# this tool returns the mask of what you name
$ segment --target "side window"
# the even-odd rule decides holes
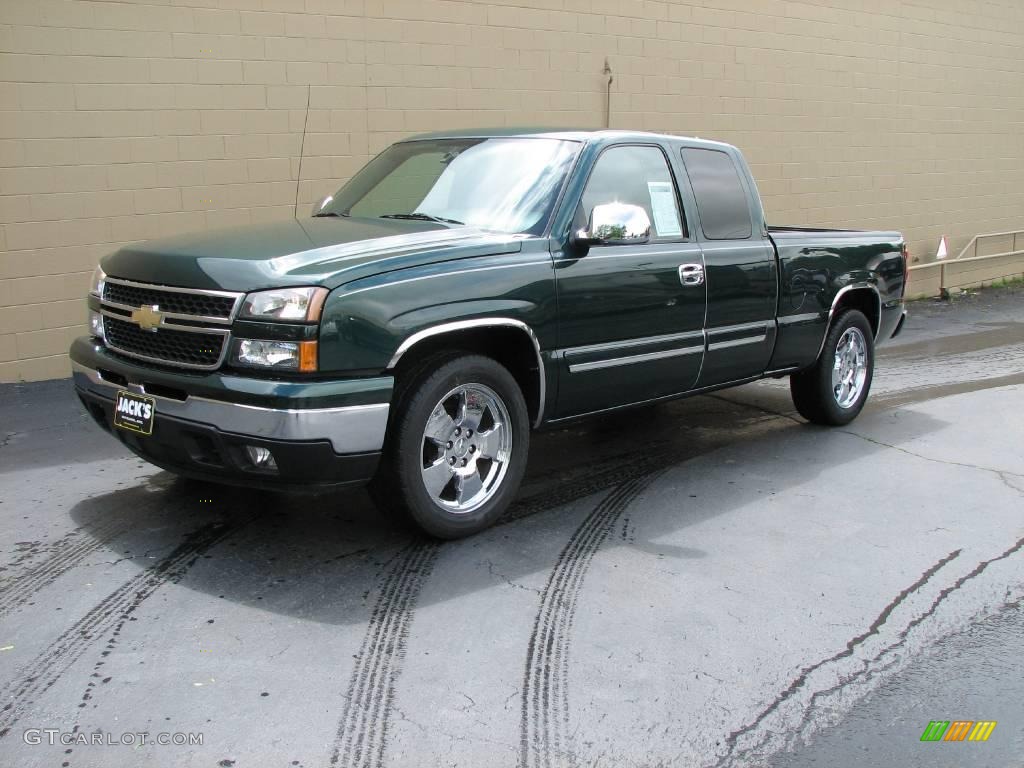
[[[695,195],[703,233],[708,240],[748,239],[752,232],[752,223],[746,192],[731,157],[726,153],[716,150],[683,148],[682,158]]]
[[[579,227],[586,224],[595,205],[616,202],[640,206],[646,211],[652,225],[652,239],[676,240],[685,236],[685,228],[680,212],[676,189],[663,152],[654,146],[621,146],[608,149],[600,155],[591,173],[581,200],[581,209],[577,213]]]

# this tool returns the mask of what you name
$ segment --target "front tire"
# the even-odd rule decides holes
[[[792,399],[798,412],[811,423],[831,426],[841,426],[849,423],[860,413],[867,399],[873,377],[874,359],[873,333],[866,317],[859,311],[851,309],[839,315],[828,331],[822,353],[815,365],[790,377]]]
[[[495,360],[475,354],[437,359],[433,365],[422,367],[401,388],[381,470],[375,482],[375,497],[389,507],[406,513],[413,523],[427,533],[438,538],[453,539],[470,535],[491,526],[511,504],[525,472],[529,445],[529,415],[523,395],[513,375]]]

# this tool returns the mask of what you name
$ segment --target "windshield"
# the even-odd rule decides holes
[[[545,230],[559,192],[579,146],[577,142],[540,138],[473,138],[417,141],[396,144],[374,159],[350,180],[319,214],[365,217],[426,219],[451,224],[465,224],[484,229],[510,233],[541,234]]]

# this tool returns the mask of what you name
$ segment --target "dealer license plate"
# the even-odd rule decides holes
[[[148,397],[122,390],[117,393],[114,414],[114,425],[121,429],[144,435],[151,435],[153,428],[155,416],[155,402],[153,398]]]

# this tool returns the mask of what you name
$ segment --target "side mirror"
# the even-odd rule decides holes
[[[315,216],[323,210],[328,205],[333,201],[333,195],[328,195],[314,204],[311,211],[311,215]]]
[[[573,240],[582,245],[623,245],[647,243],[650,238],[651,222],[646,212],[641,206],[615,202],[597,205],[593,208],[587,228],[576,231]]]

